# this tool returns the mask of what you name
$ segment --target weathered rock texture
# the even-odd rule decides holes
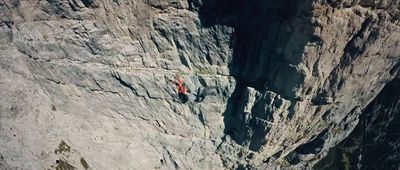
[[[373,4],[366,2],[326,2],[275,0],[277,1],[251,1],[249,5],[244,5],[250,8],[239,14],[239,22],[235,29],[237,36],[231,70],[237,81],[235,91],[230,99],[225,113],[226,131],[235,142],[243,146],[239,152],[244,158],[238,160],[236,155],[222,154],[230,160],[239,161],[243,167],[256,168],[261,167],[265,168],[279,166],[302,169],[307,168],[323,156],[328,149],[335,145],[351,132],[357,123],[360,112],[379,92],[385,84],[396,75],[399,58],[399,37],[398,12],[399,2],[390,1]],[[252,159],[245,159],[248,155]]]
[[[316,165],[315,169],[398,169],[400,165],[400,140],[399,136],[400,114],[400,89],[400,79],[395,79],[387,84],[375,100],[364,110],[359,123],[352,133],[346,139],[329,151],[328,156],[321,161]]]
[[[384,85],[395,77],[399,69],[400,49],[399,0],[384,0],[378,1],[360,0],[328,1],[318,0],[252,0],[248,1],[230,0],[66,0],[30,1],[0,0],[0,169],[41,169],[56,168],[99,169],[265,169],[282,168],[299,169],[310,168],[327,153],[329,149],[345,138],[356,126],[362,109],[366,107],[382,89]],[[170,80],[179,74],[185,79],[187,87],[193,92],[200,87],[216,87],[215,92],[207,96],[203,102],[181,103]]]

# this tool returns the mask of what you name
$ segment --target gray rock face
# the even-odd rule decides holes
[[[249,9],[239,14],[242,22],[236,27],[237,39],[231,69],[237,80],[236,88],[231,98],[228,102],[228,108],[225,114],[226,124],[226,132],[237,143],[245,147],[239,155],[251,155],[251,159],[241,163],[243,167],[253,168],[264,167],[311,168],[311,165],[324,155],[329,148],[335,145],[351,132],[357,123],[361,111],[377,94],[383,87],[386,82],[390,80],[396,75],[399,58],[398,18],[394,17],[398,14],[398,9],[391,9],[399,6],[399,2],[394,2],[386,8],[378,9],[371,8],[360,2],[352,2],[352,6],[340,7],[344,2],[329,3],[310,1],[295,2],[294,1],[252,1]]]
[[[2,1],[0,13],[1,23],[1,79],[0,87],[2,96],[0,100],[1,112],[1,157],[0,164],[6,168],[38,169],[74,167],[78,169],[172,169],[176,168],[197,169],[222,168],[222,163],[215,151],[223,133],[223,118],[221,114],[235,81],[229,74],[227,66],[230,55],[230,35],[234,29],[224,26],[218,26],[207,28],[200,27],[197,14],[186,9],[187,3],[179,3],[182,9],[172,5],[163,10],[151,6],[160,6],[152,2],[132,1],[36,1],[32,2]],[[202,103],[191,102],[184,104],[178,100],[174,85],[170,82],[178,73],[184,78],[189,89],[194,92],[198,87],[216,86],[218,93],[207,96]]]
[[[364,110],[359,123],[352,133],[342,142],[330,150],[327,157],[322,160],[316,165],[315,169],[398,169],[400,164],[399,159],[399,144],[400,142],[398,137],[399,133],[399,120],[400,104],[399,95],[400,80],[397,78],[388,83],[377,97]]]
[[[303,2],[287,0],[253,1],[203,0],[112,0],[28,1],[5,0],[0,3],[0,168],[7,169],[199,169],[232,169],[236,168],[263,169],[285,168],[298,169],[310,168],[355,128],[362,110],[398,72],[400,53],[399,1],[333,1],[307,0]],[[186,103],[181,102],[171,81],[177,75],[183,77],[190,92],[190,101]],[[213,93],[209,93],[202,102],[192,101],[196,89],[214,87]]]

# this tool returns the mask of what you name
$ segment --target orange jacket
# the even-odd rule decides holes
[[[187,94],[187,88],[185,86],[183,79],[179,78],[178,77],[176,81],[172,81],[176,86],[176,87],[178,91],[178,93],[185,94]]]

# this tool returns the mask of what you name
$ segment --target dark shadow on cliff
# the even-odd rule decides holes
[[[240,0],[188,0],[191,10],[198,11],[202,26],[208,28],[217,25],[225,25],[232,26],[235,30],[232,39],[233,56],[229,65],[230,73],[236,80],[237,84],[235,89],[228,101],[224,115],[225,130],[225,134],[230,136],[239,144],[248,146],[252,151],[258,151],[264,142],[269,129],[265,122],[271,121],[271,113],[266,113],[263,109],[253,108],[247,117],[243,111],[244,105],[242,100],[248,86],[263,92],[267,89],[276,93],[289,100],[297,100],[293,89],[304,81],[304,75],[295,68],[295,65],[299,64],[304,56],[303,52],[306,44],[311,41],[319,41],[319,39],[313,36],[313,25],[311,24],[312,6],[312,0],[299,1],[297,0],[250,0],[246,1]],[[254,104],[265,107],[261,99]]]
[[[328,155],[315,165],[313,169],[330,170],[349,169],[398,169],[400,166],[400,112],[400,79],[398,78],[388,83],[379,94],[363,111],[358,124],[348,137],[328,152]]]

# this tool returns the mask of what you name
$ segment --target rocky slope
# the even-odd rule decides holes
[[[290,0],[250,1],[228,0],[56,0],[38,1],[0,0],[0,167],[4,169],[45,169],[49,168],[104,169],[258,169],[272,168],[309,169],[332,148],[352,132],[362,111],[397,73],[399,68],[400,50],[399,0],[310,0],[300,1]],[[200,87],[215,87],[215,91],[202,102],[190,101],[184,104],[178,99],[174,87],[170,82],[176,75],[181,75],[192,93]]]

